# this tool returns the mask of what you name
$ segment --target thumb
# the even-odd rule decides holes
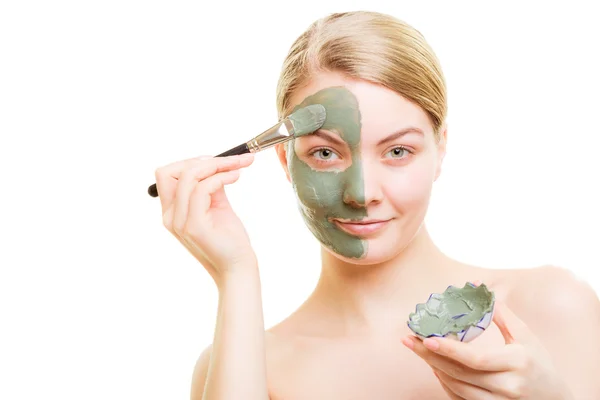
[[[503,301],[497,300],[496,299],[494,307],[493,321],[500,331],[504,339],[506,344],[510,344],[518,342],[525,343],[533,341],[535,337],[526,324],[518,317],[511,310]]]

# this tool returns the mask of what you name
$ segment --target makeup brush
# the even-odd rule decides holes
[[[248,153],[255,153],[285,142],[294,138],[310,134],[321,128],[325,121],[326,117],[326,111],[324,106],[320,104],[315,104],[301,108],[262,133],[256,136],[247,142],[232,148],[214,157],[223,157]],[[158,193],[156,184],[152,184],[148,189],[148,194],[153,197],[158,197]]]

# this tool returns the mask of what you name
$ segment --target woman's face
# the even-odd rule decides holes
[[[296,193],[300,211],[309,229],[328,250],[338,257],[354,263],[373,264],[388,260],[401,252],[417,233],[423,222],[428,206],[433,182],[437,179],[444,154],[445,130],[440,141],[436,141],[430,121],[422,109],[391,90],[363,81],[352,80],[336,73],[320,73],[308,85],[297,91],[291,98],[295,110],[311,104],[321,104],[327,109],[327,118],[322,128],[313,134],[297,138],[287,146],[278,146],[278,153]]]

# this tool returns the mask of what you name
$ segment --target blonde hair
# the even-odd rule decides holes
[[[406,23],[386,14],[364,11],[349,12],[332,14],[316,21],[293,43],[285,59],[277,87],[277,110],[280,118],[287,116],[291,111],[290,98],[295,90],[309,83],[311,75],[323,71],[340,72],[350,77],[376,83],[393,90],[422,108],[429,116],[437,139],[447,114],[447,98],[445,81],[439,61],[421,33]]]

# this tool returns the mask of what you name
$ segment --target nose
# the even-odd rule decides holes
[[[344,203],[349,205],[354,208],[361,208],[365,207],[366,203],[366,199],[365,195],[364,184],[362,176],[353,176],[346,180],[343,195],[343,199]]]
[[[357,166],[353,165],[345,171],[348,175],[346,176],[343,195],[343,202],[354,208],[363,208],[373,204],[379,204],[382,200],[383,192],[375,170],[362,161]]]

